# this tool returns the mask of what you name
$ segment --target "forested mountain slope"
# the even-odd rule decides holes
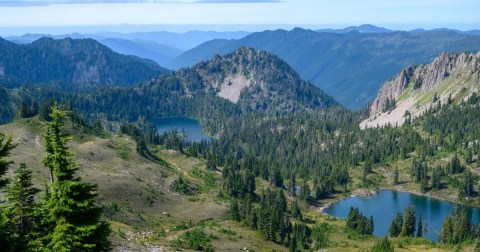
[[[184,53],[177,58],[169,67],[173,69],[186,66],[191,66],[201,60],[205,60],[216,54],[226,54],[242,46],[247,46],[267,51],[279,56],[294,68],[304,80],[309,80],[348,108],[358,109],[374,98],[383,82],[405,67],[412,64],[424,64],[430,62],[442,52],[452,52],[475,51],[480,50],[480,37],[447,30],[414,32],[360,33],[355,31],[343,34],[323,33],[298,28],[288,31],[282,30],[258,32],[251,34],[239,40],[208,42]]]
[[[143,81],[149,80],[168,71],[152,61],[130,56],[121,55],[92,39],[72,39],[68,38],[56,40],[49,38],[42,38],[30,44],[19,45],[0,38],[0,74],[1,82],[10,86],[17,86],[26,84],[49,83],[62,83],[68,85],[81,84],[131,85]]]
[[[89,89],[81,90],[76,93],[70,93],[73,103],[80,111],[90,114],[95,113],[102,114],[107,118],[114,120],[136,120],[141,117],[148,118],[159,116],[186,115],[206,118],[213,115],[233,115],[248,112],[276,111],[282,113],[291,113],[303,110],[327,108],[333,106],[338,106],[337,102],[314,86],[303,80],[284,62],[277,57],[267,53],[248,48],[241,48],[224,57],[215,57],[208,61],[199,63],[193,67],[182,69],[167,75],[163,75],[149,82],[130,88],[104,88],[93,90]]]

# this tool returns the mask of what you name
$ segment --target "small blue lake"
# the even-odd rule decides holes
[[[211,139],[207,135],[203,134],[202,130],[202,126],[199,121],[190,118],[182,117],[173,117],[169,118],[162,118],[154,119],[152,122],[156,125],[157,131],[161,134],[175,129],[179,132],[185,132],[187,136],[185,139],[187,141],[194,141],[199,142],[203,139]]]
[[[392,219],[396,216],[397,212],[403,213],[405,207],[412,204],[415,208],[417,220],[421,214],[423,223],[427,225],[427,232],[424,237],[433,241],[438,242],[439,235],[445,217],[449,215],[456,204],[451,202],[404,192],[399,192],[391,190],[380,190],[378,194],[366,197],[349,197],[334,203],[329,208],[325,209],[325,213],[345,220],[351,207],[357,207],[366,217],[373,216],[374,220],[374,236],[388,236],[388,232]],[[470,219],[476,224],[480,222],[480,209],[466,206],[464,206]]]

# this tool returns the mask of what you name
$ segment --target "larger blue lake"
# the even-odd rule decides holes
[[[207,135],[203,134],[202,130],[202,126],[199,121],[190,118],[182,117],[172,117],[168,118],[159,118],[152,121],[156,126],[158,132],[161,134],[175,129],[179,132],[185,132],[187,136],[184,140],[190,141],[194,141],[198,142],[204,139],[211,139]]]
[[[374,220],[374,236],[388,236],[388,232],[392,219],[396,216],[397,212],[403,212],[405,207],[409,205],[414,205],[418,222],[420,214],[422,217],[423,223],[427,225],[427,233],[423,236],[428,239],[437,242],[445,216],[449,216],[456,203],[439,200],[434,198],[426,197],[404,192],[399,192],[391,190],[380,190],[378,194],[367,197],[349,197],[334,203],[334,204],[325,210],[325,213],[340,218],[345,219],[347,218],[350,207],[357,207],[366,217],[373,216]],[[475,223],[479,223],[480,219],[480,209],[466,206],[464,206],[469,217]]]

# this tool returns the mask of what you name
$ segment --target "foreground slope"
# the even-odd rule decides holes
[[[404,123],[407,118],[411,117],[415,118],[422,114],[426,110],[442,104],[453,102],[459,102],[468,97],[474,92],[480,91],[480,53],[472,54],[474,53],[449,54],[445,53],[437,57],[430,65],[411,66],[404,69],[396,76],[383,85],[370,108],[370,117],[361,123],[362,128],[368,127],[383,126],[387,124],[400,125]]]
[[[205,160],[185,156],[177,151],[160,149],[155,153],[166,161],[165,165],[160,165],[137,154],[135,141],[126,135],[108,135],[99,136],[86,132],[81,128],[73,128],[69,125],[68,130],[73,136],[73,140],[69,143],[69,148],[76,154],[75,161],[79,166],[78,173],[84,181],[98,185],[98,203],[104,207],[104,215],[110,224],[113,231],[111,237],[114,251],[171,251],[176,250],[172,242],[188,230],[203,227],[206,233],[217,237],[213,242],[214,247],[238,250],[247,247],[256,250],[268,248],[282,251],[279,245],[264,241],[252,231],[243,229],[235,223],[225,220],[228,208],[224,202],[217,197],[221,176],[217,173],[205,170]],[[48,169],[43,166],[41,162],[44,150],[41,132],[45,124],[36,118],[18,120],[10,124],[0,125],[0,132],[12,136],[17,145],[10,157],[15,163],[8,172],[12,176],[20,163],[26,163],[33,173],[35,187],[43,189],[49,178]],[[200,189],[194,195],[186,195],[175,191],[172,186],[181,177]],[[213,180],[213,185],[206,186],[202,179],[193,170],[209,175]]]
[[[348,108],[357,109],[365,105],[369,100],[373,100],[382,83],[406,66],[413,64],[424,64],[430,62],[439,54],[445,52],[462,52],[467,50],[476,51],[480,50],[480,37],[460,33],[453,31],[393,32],[385,33],[360,33],[355,31],[343,34],[324,33],[296,28],[290,31],[281,30],[258,32],[247,36],[239,40],[210,42],[188,51],[179,56],[169,67],[173,69],[193,65],[199,61],[207,59],[216,54],[226,54],[242,46],[247,46],[266,51],[277,55],[293,67],[303,79],[310,81]]]
[[[0,78],[4,84],[16,85],[57,82],[69,84],[85,83],[90,84],[102,84],[129,85],[150,79],[167,71],[152,61],[130,56],[121,55],[92,39],[72,39],[68,38],[56,40],[49,38],[42,38],[29,44],[19,45],[0,38],[0,49],[2,53],[0,57]]]

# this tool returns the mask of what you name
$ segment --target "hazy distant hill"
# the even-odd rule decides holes
[[[132,41],[124,39],[115,38],[99,39],[98,41],[101,43],[112,49],[114,51],[122,54],[129,55],[133,55],[138,57],[152,60],[162,66],[166,65],[175,58],[180,55],[184,51],[165,45],[159,44],[155,42],[151,41]]]
[[[133,55],[142,58],[150,59],[162,66],[166,66],[183,52],[210,40],[239,39],[251,33],[248,32],[224,32],[202,31],[192,31],[184,33],[177,33],[158,31],[160,32],[147,32],[129,33],[125,34],[121,33],[111,33],[81,34],[77,33],[60,35],[40,34],[34,34],[28,33],[21,36],[10,36],[5,38],[18,44],[28,44],[43,37],[58,39],[71,38],[75,39],[86,38],[92,38],[107,46],[116,52],[127,55]]]
[[[174,69],[186,66],[191,66],[201,60],[205,60],[216,54],[226,54],[242,46],[248,46],[270,52],[279,56],[288,63],[305,79],[309,80],[347,107],[357,109],[374,99],[376,93],[384,82],[407,65],[428,63],[443,52],[450,52],[475,51],[480,50],[480,37],[448,30],[442,31],[371,33],[361,33],[356,31],[342,34],[319,32],[297,28],[290,31],[280,30],[254,33],[240,40],[208,42],[184,53],[172,62],[168,67]]]
[[[100,36],[107,38],[119,38],[131,40],[139,40],[154,41],[157,43],[167,45],[171,47],[177,48],[181,50],[188,50],[197,46],[205,42],[215,39],[239,39],[244,37],[250,34],[250,32],[245,32],[241,31],[235,32],[227,32],[205,31],[191,31],[184,33],[176,33],[161,31],[156,32],[143,32],[123,34],[119,33],[99,33],[95,35]]]
[[[339,33],[339,34],[348,33],[353,31],[357,31],[361,33],[390,33],[395,31],[393,30],[392,30],[368,24],[362,24],[364,25],[356,26],[352,26],[340,29],[329,29],[331,28],[315,30],[318,32]]]
[[[66,39],[56,40],[49,38],[42,38],[30,44],[21,45],[10,42],[0,38],[0,76],[4,84],[15,85],[37,83],[59,82],[67,84],[77,83],[129,85],[150,79],[168,71],[151,61],[132,56],[127,56],[116,53],[107,47],[92,39]]]

